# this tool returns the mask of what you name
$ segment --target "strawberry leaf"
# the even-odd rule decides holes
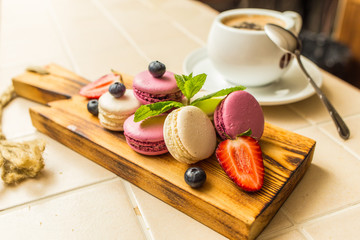
[[[182,103],[174,101],[166,101],[162,102],[158,102],[151,104],[145,105],[141,105],[137,110],[135,113],[134,122],[138,122],[152,116],[156,116],[166,112],[173,108],[179,108],[185,105],[182,104]]]
[[[250,128],[248,130],[242,133],[237,135],[237,137],[246,136],[251,136],[252,132]]]
[[[243,86],[235,86],[237,87],[233,87],[225,89],[220,90],[214,93],[209,94],[194,100],[191,104],[192,105],[194,105],[201,101],[202,101],[215,97],[225,96],[235,91],[244,90],[247,88]]]

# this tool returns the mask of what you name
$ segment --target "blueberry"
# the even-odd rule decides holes
[[[98,114],[98,101],[97,99],[94,99],[90,100],[87,104],[87,109],[89,112],[95,116],[99,115]]]
[[[125,94],[126,88],[124,84],[119,82],[115,82],[109,86],[109,90],[110,94],[114,96],[115,98],[119,98],[123,96]]]
[[[206,174],[204,170],[202,168],[198,167],[189,167],[191,168],[187,169],[184,175],[185,181],[187,184],[193,188],[197,188],[201,187],[204,183],[206,179]]]
[[[161,78],[164,74],[166,72],[166,68],[164,64],[158,61],[154,61],[149,64],[148,69],[152,76],[156,78]]]

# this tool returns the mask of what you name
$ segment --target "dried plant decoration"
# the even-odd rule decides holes
[[[1,177],[3,181],[7,184],[14,184],[31,177],[36,177],[40,171],[44,168],[44,160],[42,154],[45,149],[45,140],[36,139],[31,141],[17,142],[7,141],[5,136],[2,132],[2,128],[1,121],[2,117],[3,109],[8,103],[16,97],[13,85],[10,85],[0,96],[0,159]]]

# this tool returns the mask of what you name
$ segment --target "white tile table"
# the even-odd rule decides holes
[[[52,62],[59,64],[93,81],[113,68],[134,75],[144,69],[151,60],[162,60],[172,71],[181,73],[183,60],[194,49],[204,46],[211,23],[217,12],[196,1],[150,0],[1,0],[1,56],[0,91],[12,82],[10,78],[20,73],[29,65],[40,65]],[[6,107],[3,117],[3,131],[9,140],[22,140],[41,137],[47,140],[45,155],[46,167],[36,179],[30,179],[16,186],[10,186],[0,183],[0,239],[154,239],[158,240],[179,239],[226,239],[219,234],[62,145],[37,131],[31,124],[28,108],[37,104],[18,97]],[[324,80],[323,89],[348,124],[352,135],[347,142],[338,137],[330,117],[316,96],[288,105],[263,107],[266,121],[288,130],[294,131],[317,141],[313,162],[304,177],[266,229],[260,235],[258,239],[359,239],[360,203],[360,91],[326,72],[322,72]]]

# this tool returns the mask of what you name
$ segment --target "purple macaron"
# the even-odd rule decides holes
[[[229,94],[217,107],[214,114],[214,121],[215,127],[221,139],[225,140],[229,137],[233,139],[238,135],[250,129],[253,132],[251,136],[258,140],[262,136],[264,129],[264,117],[262,109],[257,100],[249,93],[245,91],[236,91]]]
[[[161,115],[149,118],[139,122],[134,122],[134,115],[132,115],[124,121],[124,134],[127,142],[130,147],[137,152],[146,155],[158,155],[163,154],[169,152],[165,144],[163,134],[163,127],[166,115]]]

